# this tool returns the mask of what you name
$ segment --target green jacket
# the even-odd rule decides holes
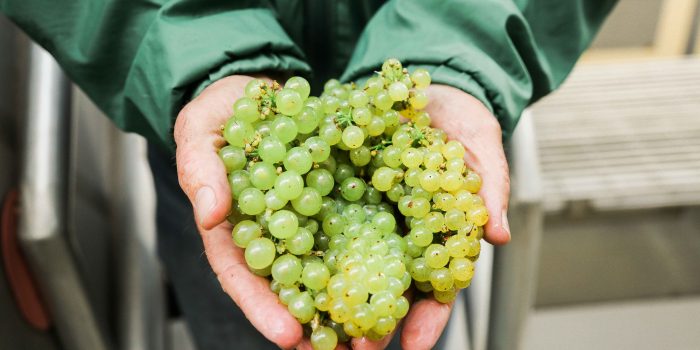
[[[378,69],[386,58],[394,56],[410,66],[421,66],[430,69],[434,81],[460,88],[484,102],[499,119],[506,137],[511,133],[523,109],[560,85],[582,52],[589,44],[615,0],[362,0],[286,0],[272,1],[196,0],[74,0],[68,1],[0,0],[0,10],[54,56],[72,80],[121,128],[140,134],[171,149],[174,118],[186,102],[213,81],[231,74],[267,71],[292,72],[308,76],[316,86],[323,80],[341,75],[344,80],[362,79]]]

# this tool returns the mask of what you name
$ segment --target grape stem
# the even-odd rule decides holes
[[[316,312],[312,320],[311,320],[310,324],[312,331],[314,331],[318,328],[319,328],[321,321],[319,312]]]

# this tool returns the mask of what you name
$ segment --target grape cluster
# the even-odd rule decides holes
[[[488,215],[482,199],[476,194],[481,186],[481,178],[464,163],[465,149],[459,142],[447,140],[445,131],[430,127],[430,116],[422,109],[429,103],[425,90],[431,83],[427,70],[417,69],[410,74],[397,59],[389,59],[383,65],[381,71],[361,86],[329,80],[320,97],[310,96],[310,84],[301,77],[292,77],[282,86],[256,79],[247,84],[244,96],[235,102],[233,115],[222,128],[227,144],[220,151],[235,202],[229,220],[235,224],[232,234],[234,243],[245,250],[245,260],[253,273],[271,279],[270,287],[295,317],[311,331],[311,341],[314,349],[334,349],[337,343],[361,336],[379,339],[393,331],[398,321],[407,314],[410,302],[402,295],[412,285],[443,303],[452,302],[459,289],[469,286],[480,250],[480,241]]]

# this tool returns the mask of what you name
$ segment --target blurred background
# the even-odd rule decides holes
[[[458,300],[452,320],[440,346],[446,349],[689,349],[700,349],[700,0],[622,0],[562,88],[529,108],[508,147],[513,176],[511,223],[514,241],[508,247],[484,250],[473,286]],[[183,321],[169,301],[167,282],[161,272],[155,251],[154,193],[142,138],[117,131],[76,87],[69,84],[48,57],[34,46],[8,20],[0,15],[0,195],[3,199],[0,248],[0,349],[194,349]],[[21,187],[21,206],[13,193]]]

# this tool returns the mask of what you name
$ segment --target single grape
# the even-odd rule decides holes
[[[277,137],[269,136],[262,139],[258,147],[258,154],[263,161],[272,164],[277,163],[283,160],[286,153],[286,149],[283,143]]]
[[[245,250],[244,256],[247,263],[251,268],[258,269],[262,269],[272,264],[275,257],[276,251],[275,245],[270,239],[264,238],[256,238],[249,242]]]
[[[409,103],[413,109],[422,109],[426,107],[429,101],[427,95],[424,91],[420,90],[416,90],[411,93],[409,99]]]
[[[288,143],[296,138],[298,133],[298,129],[297,125],[294,120],[288,117],[279,115],[272,121],[271,128],[271,133],[276,137],[283,143]]]
[[[281,198],[277,193],[276,189],[269,189],[265,194],[265,204],[269,209],[276,210],[282,209],[288,202],[288,200]]]
[[[314,306],[314,301],[308,291],[304,291],[292,297],[288,305],[288,311],[301,323],[306,323],[310,322],[313,318],[315,314],[316,310]]]
[[[411,79],[415,85],[417,89],[424,89],[428,87],[430,85],[431,81],[430,75],[427,70],[420,68],[414,71],[411,75]]]
[[[400,82],[394,82],[389,86],[388,91],[390,98],[394,101],[402,101],[406,100],[409,96],[409,92],[408,88],[404,83]]]
[[[230,118],[225,125],[223,135],[227,142],[231,145],[238,147],[244,147],[247,143],[251,142],[255,135],[255,132],[252,126],[247,122],[241,120],[237,120],[234,118]]]
[[[392,106],[394,101],[387,90],[383,89],[376,93],[376,94],[373,99],[373,104],[380,110],[385,111],[389,110]]]
[[[275,168],[272,164],[265,162],[255,162],[249,169],[251,183],[259,190],[267,190],[271,189],[274,185],[275,181],[277,177],[277,173]]]
[[[234,227],[232,231],[232,235],[234,243],[238,246],[242,248],[247,247],[250,242],[254,239],[259,238],[262,234],[262,227],[257,223],[253,221],[249,220],[244,220],[237,223]]]
[[[307,229],[301,226],[294,235],[289,238],[285,239],[287,250],[291,253],[297,255],[301,255],[306,254],[311,251],[314,244],[314,238],[312,233]]]
[[[283,162],[285,169],[292,170],[301,175],[305,174],[311,169],[313,161],[308,148],[304,147],[294,147],[288,151],[286,156]]]
[[[256,215],[262,213],[265,209],[265,195],[258,189],[254,187],[244,189],[239,195],[238,198],[238,203],[242,212],[249,215]]]
[[[320,137],[314,136],[307,139],[304,144],[309,150],[312,160],[317,163],[323,162],[329,158],[331,152],[330,145]]]
[[[304,187],[304,183],[303,179],[297,172],[292,170],[289,170],[284,172],[277,177],[275,181],[274,189],[276,190],[278,196],[283,199],[291,200],[301,195],[302,191]]]
[[[448,268],[443,267],[433,270],[430,275],[430,282],[434,290],[439,291],[446,291],[452,288],[454,284],[454,279]]]
[[[327,266],[322,263],[318,262],[313,262],[305,266],[302,273],[302,283],[308,288],[319,291],[325,288],[330,278],[330,272]]]
[[[371,158],[370,149],[365,146],[360,146],[360,147],[350,150],[349,154],[351,162],[356,166],[365,166],[370,162]]]
[[[262,94],[265,83],[263,80],[259,79],[253,79],[247,83],[244,89],[245,96],[251,99],[254,99],[258,97]]]
[[[338,342],[338,338],[336,332],[332,329],[328,327],[322,326],[314,330],[310,336],[311,344],[314,350],[332,350],[336,348]]]
[[[352,118],[354,122],[358,125],[363,126],[368,125],[371,121],[373,116],[371,111],[367,108],[365,107],[361,107],[353,110],[352,114]]]
[[[293,208],[299,213],[306,216],[311,216],[316,214],[320,211],[322,203],[322,197],[320,193],[314,188],[310,187],[305,187],[299,196],[291,201]]]
[[[360,199],[364,194],[366,187],[366,185],[364,181],[356,177],[351,177],[346,179],[341,183],[340,188],[343,198],[349,201],[356,201]]]
[[[279,210],[270,216],[268,223],[268,228],[270,232],[274,237],[282,239],[289,238],[297,232],[299,224],[297,216],[293,212],[286,210]]]
[[[381,337],[385,336],[391,333],[396,327],[397,322],[395,318],[388,316],[378,318],[376,324],[371,330],[377,333]]]
[[[303,107],[303,100],[302,95],[297,91],[289,88],[285,88],[277,92],[275,99],[277,108],[279,112],[285,115],[289,116],[293,116],[300,112]]]
[[[297,282],[301,278],[302,268],[300,259],[290,254],[286,254],[277,258],[272,265],[272,277],[284,285],[291,285]]]
[[[443,245],[437,244],[430,244],[424,252],[425,261],[426,265],[433,269],[444,267],[446,265],[450,258],[449,252],[447,250]]]
[[[233,107],[234,111],[234,117],[239,120],[250,123],[257,121],[260,117],[259,107],[256,101],[251,98],[247,97],[242,97],[235,102]]]
[[[252,186],[248,172],[244,170],[236,170],[228,175],[228,179],[229,185],[231,189],[232,195],[234,199],[237,199],[240,193],[244,190]]]
[[[223,162],[227,172],[229,173],[233,171],[243,169],[247,162],[246,154],[242,148],[229,145],[222,147],[219,151],[219,155]]]
[[[364,134],[360,128],[354,125],[350,125],[344,130],[342,134],[342,141],[351,149],[353,149],[361,146],[365,138]]]
[[[310,86],[309,82],[305,79],[301,77],[296,76],[287,80],[284,87],[287,89],[291,89],[299,93],[302,100],[308,99],[310,92]]]

